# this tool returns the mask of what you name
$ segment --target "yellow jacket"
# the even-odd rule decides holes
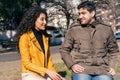
[[[49,43],[49,38],[45,36],[42,34],[44,46],[45,52],[44,54],[43,52],[40,45],[39,44],[39,43],[36,38],[33,32],[34,31],[30,31],[26,33],[25,33],[20,37],[19,42],[19,48],[21,56],[22,64],[22,72],[30,72],[38,74],[42,76],[44,76],[47,69],[49,69],[55,71],[54,67],[53,66],[52,60],[50,54],[49,48],[49,44],[48,41]]]

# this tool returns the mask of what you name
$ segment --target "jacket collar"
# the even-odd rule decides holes
[[[97,20],[93,22],[89,25],[93,28],[95,28],[97,24],[101,23]]]
[[[39,43],[34,34],[32,30],[31,29],[28,33],[30,37],[30,42],[31,40],[36,47],[37,48],[41,51],[43,52],[43,51]],[[42,34],[44,47],[45,51],[46,54],[48,47],[49,42],[48,44],[48,37],[46,37],[46,36]]]

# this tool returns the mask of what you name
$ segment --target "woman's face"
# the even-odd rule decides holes
[[[36,19],[35,24],[35,29],[40,30],[45,30],[47,22],[46,19],[46,15],[44,13],[40,13],[39,17]]]

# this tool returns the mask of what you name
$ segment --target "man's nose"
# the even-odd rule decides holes
[[[46,22],[48,21],[44,20],[44,24],[48,23]]]
[[[81,15],[79,15],[80,20],[83,16]]]

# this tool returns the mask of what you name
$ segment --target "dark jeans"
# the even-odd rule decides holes
[[[96,75],[92,76],[94,75],[84,74],[75,74],[72,76],[72,80],[113,80],[113,78],[107,75]]]

